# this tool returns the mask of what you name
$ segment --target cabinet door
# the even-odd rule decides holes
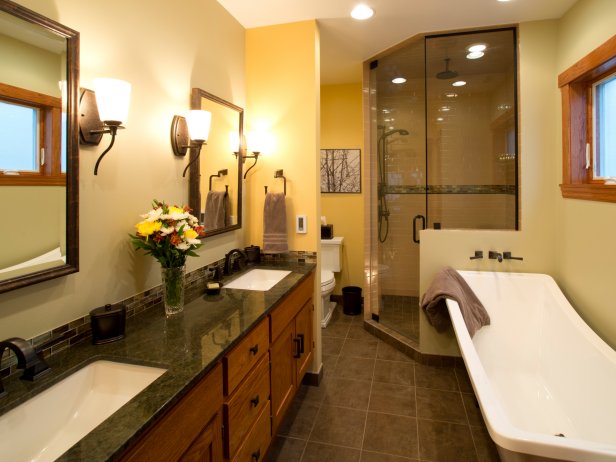
[[[295,358],[297,375],[296,380],[298,384],[300,384],[305,373],[312,362],[313,352],[313,316],[314,310],[312,300],[309,300],[302,308],[296,317],[295,321],[296,331],[296,337],[299,341],[300,349],[300,354],[299,358]]]
[[[222,447],[222,438],[220,414],[217,414],[204,429],[179,460],[179,462],[219,462],[223,460]]]
[[[295,333],[295,324],[292,320],[286,327],[278,338],[270,345],[270,364],[271,394],[272,418],[272,434],[275,434],[282,418],[286,412],[295,393],[296,387],[296,375],[294,354],[296,350]]]

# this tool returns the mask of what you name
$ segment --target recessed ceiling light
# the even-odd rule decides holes
[[[452,91],[453,92],[448,92],[444,93],[444,96],[447,98],[455,98],[459,95],[457,93]]]
[[[475,44],[468,47],[467,50],[468,51],[472,53],[473,52],[481,52],[485,51],[487,47],[485,44],[481,43],[477,44]]]
[[[365,20],[371,18],[374,14],[374,10],[368,6],[364,4],[360,4],[355,6],[351,12],[352,18],[359,20]]]
[[[443,106],[439,108],[439,112],[447,112],[451,110],[452,109],[448,106]]]
[[[460,80],[452,83],[452,86],[456,87],[460,87],[466,85],[467,82],[465,81]]]
[[[444,118],[442,117],[437,117],[436,120],[438,122],[440,122],[444,121]]]
[[[392,83],[397,84],[401,84],[406,82],[406,79],[402,77],[397,77],[393,79],[392,78]]]
[[[466,58],[472,60],[480,58],[484,56],[484,53],[481,51],[474,51],[476,52],[471,52],[467,54]]]

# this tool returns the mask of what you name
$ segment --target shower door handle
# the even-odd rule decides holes
[[[419,244],[420,242],[418,236],[417,225],[417,221],[421,219],[421,230],[426,229],[426,220],[424,216],[422,215],[416,215],[413,220],[413,226],[412,224],[413,232],[413,242]]]

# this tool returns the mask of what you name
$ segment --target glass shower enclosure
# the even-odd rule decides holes
[[[370,62],[370,204],[371,229],[369,252],[369,307],[374,319],[403,335],[412,343],[419,341],[419,231],[426,228],[443,229],[518,229],[517,65],[515,28],[500,29],[426,36],[408,42]]]

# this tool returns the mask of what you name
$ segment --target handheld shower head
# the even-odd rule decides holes
[[[382,138],[385,138],[392,135],[396,133],[398,133],[403,136],[409,135],[409,131],[408,131],[404,129],[396,129],[383,133]]]

